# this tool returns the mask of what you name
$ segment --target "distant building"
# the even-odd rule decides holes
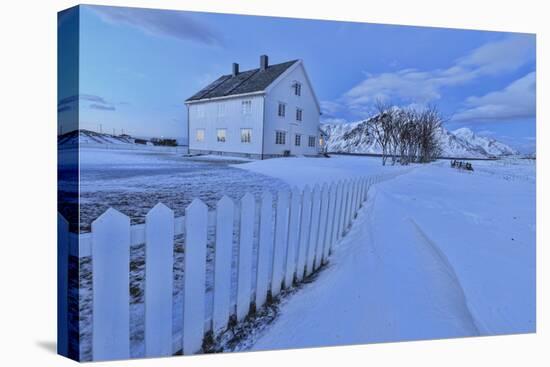
[[[194,154],[215,154],[240,156],[260,159],[291,155],[317,156],[320,152],[320,106],[301,60],[295,60],[269,66],[267,55],[261,55],[259,68],[240,72],[238,64],[234,63],[231,74],[222,76],[186,100],[188,111],[188,125],[189,153]]]

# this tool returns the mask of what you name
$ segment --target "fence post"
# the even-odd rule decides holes
[[[93,309],[93,321],[92,352],[94,361],[102,360],[125,359],[130,357],[129,319],[130,315],[129,275],[130,251],[130,219],[114,209],[110,208],[92,223],[92,249]]]
[[[311,221],[308,250],[306,270],[306,275],[310,275],[314,269],[314,262],[315,254],[317,247],[318,234],[319,230],[319,225],[321,197],[320,187],[317,183],[313,188],[312,210]]]
[[[68,357],[69,350],[68,323],[69,318],[68,313],[68,284],[69,280],[68,276],[69,270],[69,224],[65,218],[59,213],[57,215],[57,265],[57,352],[61,355]]]
[[[279,294],[284,275],[285,258],[286,254],[288,237],[289,211],[289,193],[285,191],[278,192],[277,209],[275,233],[275,240],[271,289],[273,298]]]
[[[201,350],[204,334],[205,310],[205,295],[206,259],[208,210],[206,205],[200,199],[196,199],[185,209],[185,237],[184,260],[184,298],[183,305],[184,309],[183,320],[183,350],[184,354],[193,354]]]
[[[362,180],[363,179],[359,178],[357,180],[357,185],[356,189],[357,195],[356,193],[355,208],[355,216],[357,216],[359,209],[361,205],[361,194],[362,184]]]
[[[302,200],[302,207],[300,225],[300,239],[298,249],[297,267],[296,276],[298,282],[302,281],[305,271],[309,238],[311,216],[312,200],[310,187],[306,185],[303,191]]]
[[[252,262],[253,244],[254,226],[255,204],[255,197],[250,193],[246,193],[241,199],[241,210],[239,251],[238,272],[237,297],[237,320],[242,321],[248,314],[250,310],[252,278]]]
[[[328,186],[325,184],[323,184],[320,195],[321,202],[318,235],[315,258],[314,263],[314,269],[319,268],[322,264],[322,259],[324,252],[324,247],[326,231],[327,224],[328,208],[329,203],[328,192]]]
[[[229,197],[223,196],[218,202],[216,208],[216,237],[214,263],[213,312],[212,321],[213,331],[214,335],[225,329],[228,324],[230,313],[231,275],[231,270],[233,239],[234,209],[234,203]]]
[[[300,232],[300,225],[301,203],[302,200],[301,193],[295,186],[291,191],[290,213],[289,230],[287,256],[285,278],[285,288],[290,288],[292,285],[296,268],[297,251]]]
[[[269,269],[273,259],[273,241],[274,237],[273,214],[273,199],[272,195],[269,191],[265,191],[262,195],[260,216],[259,242],[257,271],[256,294],[256,309],[259,309],[265,303],[269,284]]]
[[[145,232],[145,340],[145,353],[147,357],[158,356],[168,356],[172,354],[172,308],[173,274],[174,212],[163,204],[159,203],[146,214]]]

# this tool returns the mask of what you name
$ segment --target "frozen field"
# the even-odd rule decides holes
[[[273,191],[288,187],[284,182],[262,174],[237,168],[246,160],[236,158],[202,157],[190,158],[175,154],[141,151],[136,151],[89,149],[81,149],[80,154],[80,227],[82,231],[90,231],[90,223],[110,207],[117,209],[132,218],[132,223],[142,223],[147,212],[160,201],[174,210],[176,216],[183,216],[185,207],[195,198],[200,198],[211,207],[224,195],[237,200],[247,192],[257,194],[264,190]]]

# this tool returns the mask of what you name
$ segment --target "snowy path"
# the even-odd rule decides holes
[[[534,184],[504,180],[497,175],[481,173],[470,175],[439,165],[432,165],[380,184],[371,193],[369,204],[361,211],[350,232],[338,246],[327,269],[316,280],[282,303],[279,317],[253,345],[252,350],[321,346],[525,332],[533,332],[535,327],[534,208]]]

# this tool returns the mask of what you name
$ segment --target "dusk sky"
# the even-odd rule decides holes
[[[302,59],[322,106],[322,121],[343,123],[362,119],[372,114],[375,101],[380,99],[399,106],[436,104],[448,120],[444,125],[451,130],[466,126],[481,135],[494,137],[524,152],[533,152],[535,147],[535,36],[523,34],[296,19],[95,6],[81,6],[80,21],[80,127],[86,129],[122,132],[138,136],[184,137],[186,130],[186,110],[184,100],[221,75],[231,73],[231,62],[239,62],[241,70],[257,68],[260,54],[268,54],[270,63],[278,63],[294,59]]]

